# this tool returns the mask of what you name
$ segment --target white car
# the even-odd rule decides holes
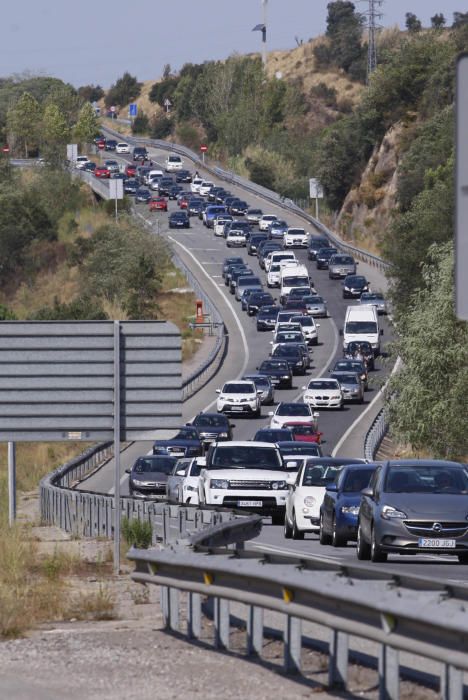
[[[200,189],[200,187],[203,183],[203,179],[199,177],[194,177],[190,186],[192,194],[193,193],[199,193]]]
[[[178,460],[171,474],[169,475],[166,487],[166,492],[167,500],[171,503],[183,503],[198,504],[199,480],[201,469],[205,466],[206,462],[205,457],[197,457],[193,458],[183,458]]]
[[[104,161],[104,165],[108,170],[111,174],[120,172],[120,169],[119,164],[116,160],[110,159]]]
[[[215,222],[213,227],[215,236],[224,237],[224,230],[225,224],[232,221],[234,219],[230,216],[223,215],[216,218]]]
[[[268,416],[271,416],[270,428],[282,428],[285,423],[292,422],[307,422],[305,423],[315,422],[319,416],[319,414],[313,411],[309,404],[294,402],[281,402],[277,407],[275,412],[269,412]]]
[[[305,531],[318,533],[320,528],[320,509],[325,493],[326,485],[332,483],[342,467],[318,463],[314,463],[314,459],[309,459],[299,471],[293,486],[289,491],[286,503],[286,509],[284,527],[284,534],[286,538],[303,539]]]
[[[179,155],[171,154],[167,156],[165,163],[165,168],[166,172],[175,172],[183,169],[184,164],[182,159]]]
[[[261,397],[262,391],[257,389],[255,385],[252,381],[233,380],[225,383],[222,389],[217,389],[218,396],[217,401],[217,411],[229,414],[245,414],[256,417],[260,417],[261,413]]]
[[[199,194],[202,196],[207,196],[211,190],[214,186],[214,183],[210,181],[204,180],[199,187]]]
[[[90,159],[86,156],[77,156],[75,162],[75,167],[78,169],[84,169],[86,165],[86,164],[90,162]]]
[[[281,276],[281,268],[279,262],[271,265],[267,275],[267,287],[270,288],[275,287],[279,287]]]
[[[288,328],[279,330],[275,335],[273,340],[269,342],[271,346],[270,355],[272,355],[278,346],[283,344],[290,343],[304,343],[305,339],[303,334],[301,330],[295,329],[291,329],[289,326]]]
[[[292,252],[280,251],[272,251],[264,258],[264,267],[266,272],[268,272],[272,264],[277,263],[285,262],[294,263],[297,267],[297,261],[295,255],[296,254]]]
[[[246,240],[246,235],[245,231],[238,229],[232,229],[228,231],[226,238],[226,247],[245,247],[247,239]]]
[[[212,444],[206,456],[206,467],[202,469],[199,482],[199,504],[214,505],[246,510],[272,517],[273,524],[282,524],[284,520],[285,505],[288,490],[287,473],[279,449],[275,443],[247,441],[229,441]]]
[[[130,153],[130,149],[129,144],[123,142],[116,144],[116,153],[119,154],[128,154]]]
[[[291,323],[298,323],[301,327],[304,336],[306,341],[310,345],[318,345],[318,329],[321,325],[316,323],[312,316],[306,315],[299,315],[291,317]]]
[[[301,228],[294,227],[290,227],[285,233],[283,237],[283,245],[285,248],[294,247],[300,247],[307,248],[309,243],[310,233],[305,231],[305,229]]]
[[[259,230],[264,231],[268,231],[269,227],[272,222],[277,220],[277,216],[268,214],[265,214],[260,218],[259,223]]]
[[[335,408],[342,409],[344,404],[343,394],[338,380],[327,377],[320,377],[311,380],[307,386],[302,387],[304,392],[302,400],[313,408]]]

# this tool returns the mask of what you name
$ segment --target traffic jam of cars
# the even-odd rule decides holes
[[[162,166],[151,160],[145,147],[133,147],[117,142],[111,147],[118,153],[128,154],[133,163],[108,160],[94,170],[95,177],[123,176],[125,193],[157,215],[168,214],[167,228],[190,229],[194,219],[199,219],[214,238],[224,240],[227,254],[220,269],[223,283],[241,311],[252,318],[259,337],[265,336],[265,357],[254,370],[225,382],[217,389],[213,410],[198,414],[169,440],[156,440],[151,454],[140,456],[129,471],[129,492],[133,497],[165,499],[171,503],[227,507],[263,515],[284,528],[284,538],[299,540],[310,534],[322,544],[341,548],[353,542],[358,559],[385,562],[389,554],[437,554],[457,556],[459,563],[468,563],[468,472],[465,464],[426,460],[401,460],[370,463],[354,456],[337,458],[324,453],[325,436],[320,428],[320,411],[343,411],[348,405],[364,403],[381,352],[382,319],[388,312],[387,301],[358,270],[359,263],[350,254],[337,250],[325,236],[307,231],[253,205],[196,172],[192,173],[179,155],[170,152]],[[330,316],[327,300],[315,289],[310,267],[327,272],[329,280],[338,280],[343,298],[349,300],[341,330],[342,354],[322,376],[309,376],[314,350],[320,340],[320,327]],[[267,424],[251,433],[250,439],[236,439],[233,420],[266,418]],[[281,400],[281,391],[292,387],[299,376],[301,395],[295,400]],[[307,255],[307,264],[294,251],[302,249]]]

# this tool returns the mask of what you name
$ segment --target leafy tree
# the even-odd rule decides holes
[[[161,81],[154,84],[149,94],[149,98],[151,102],[164,106],[164,101],[169,98],[171,102],[175,102],[174,94],[179,82],[179,77],[168,75]]]
[[[406,20],[405,25],[407,29],[410,33],[419,33],[422,29],[422,24],[415,14],[407,11],[406,16]]]
[[[55,105],[65,117],[68,127],[71,129],[75,123],[80,109],[82,105],[82,100],[73,86],[64,83],[53,86],[49,92],[44,102],[44,106]]]
[[[172,131],[173,121],[169,118],[163,113],[160,113],[153,118],[150,125],[150,134],[151,138],[156,139],[165,139]]]
[[[446,24],[446,20],[443,14],[442,13],[438,13],[431,17],[431,27],[434,29],[442,29]]]
[[[77,122],[74,129],[74,135],[78,142],[83,144],[92,142],[94,138],[99,132],[99,122],[95,111],[90,103],[86,102],[81,109],[79,113]]]
[[[266,164],[247,158],[245,163],[249,170],[250,179],[254,182],[268,189],[273,190],[275,187],[275,179],[274,174]]]
[[[112,85],[105,97],[105,104],[107,108],[114,105],[122,106],[127,105],[139,96],[141,91],[141,85],[134,76],[131,76],[129,72],[125,72],[122,77],[117,80],[115,84]]]
[[[132,134],[147,134],[149,129],[149,117],[145,114],[143,110],[139,110],[137,115],[132,124]]]
[[[78,94],[83,101],[86,101],[91,103],[99,101],[104,95],[104,91],[100,85],[96,85],[91,84],[78,88]]]
[[[354,3],[347,0],[336,0],[327,4],[328,11],[326,36],[329,40],[329,51],[328,56],[331,62],[348,72],[353,64],[360,60],[363,56],[362,37],[362,31],[364,19],[362,15],[356,12]],[[321,48],[315,57],[322,61],[328,57]]]
[[[30,150],[38,145],[42,116],[42,110],[37,100],[30,94],[25,92],[11,109],[7,112],[7,127],[12,140],[21,148],[27,158]]]
[[[431,247],[426,261],[422,269],[422,289],[413,295],[407,308],[400,316],[400,332],[395,351],[402,359],[402,368],[390,381],[387,393],[387,403],[392,433],[399,439],[410,444],[417,450],[429,451],[437,457],[453,459],[465,459],[468,448],[466,429],[466,413],[463,409],[468,391],[468,324],[457,320],[454,311],[453,246],[451,242],[442,246],[435,244]]]
[[[166,80],[172,76],[172,72],[171,65],[168,63],[164,65],[163,72],[163,80]]]
[[[42,128],[41,133],[44,146],[44,155],[49,162],[54,163],[64,162],[66,157],[65,144],[69,143],[70,135],[70,130],[65,117],[57,105],[51,103],[45,107],[42,123]]]
[[[454,12],[453,15],[453,19],[452,28],[456,29],[459,28],[468,23],[468,12]]]

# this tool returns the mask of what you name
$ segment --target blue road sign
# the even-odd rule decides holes
[[[129,116],[132,117],[136,117],[137,115],[137,104],[135,103],[131,103],[129,106]]]

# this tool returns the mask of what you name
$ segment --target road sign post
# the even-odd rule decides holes
[[[455,227],[455,292],[456,314],[459,319],[468,321],[468,140],[466,130],[466,126],[468,122],[468,54],[464,54],[459,57],[457,64],[456,124],[456,204]]]
[[[118,221],[118,200],[123,199],[124,195],[123,190],[123,181],[119,178],[111,178],[109,181],[109,195],[110,199],[114,199],[115,203],[115,220]]]
[[[310,178],[309,181],[310,198],[315,200],[315,217],[318,221],[319,217],[319,199],[323,199],[324,195],[323,188],[321,184],[317,178]]]
[[[169,437],[181,424],[181,342],[179,330],[171,323],[155,321],[0,322],[0,440],[8,442],[9,518],[12,523],[15,515],[15,460],[14,443],[20,441],[62,441],[71,440],[91,442],[114,440],[114,565],[117,572],[120,567],[120,445],[122,441],[150,440]]]
[[[163,102],[165,109],[167,115],[169,113],[172,106],[172,102],[168,99],[170,98],[165,98],[164,102]]]
[[[205,153],[207,152],[208,148],[209,147],[205,144],[201,144],[203,145],[200,145],[200,150],[202,154],[202,158],[203,166],[205,163]]]

